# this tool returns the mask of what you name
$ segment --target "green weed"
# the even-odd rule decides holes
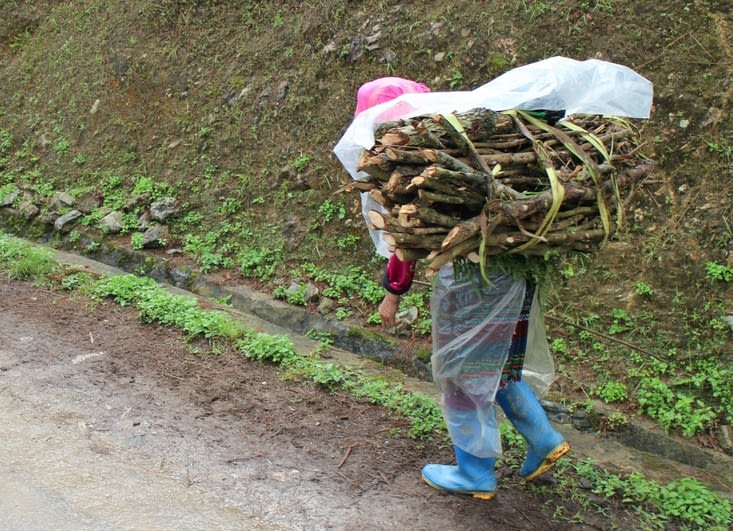
[[[555,7],[551,3],[538,0],[521,0],[519,3],[520,12],[527,17],[530,22],[547,14],[555,11]]]
[[[91,273],[83,271],[78,271],[76,272],[72,272],[63,276],[60,283],[62,288],[69,291],[78,291],[82,293],[87,293],[91,288],[96,279]]]
[[[619,497],[623,502],[637,507],[637,511],[653,511],[662,521],[677,520],[688,526],[693,525],[697,529],[711,529],[722,530],[727,529],[733,517],[730,502],[721,498],[695,479],[687,477],[672,481],[664,485],[649,480],[637,472],[624,476],[617,475],[599,468],[590,460],[576,462],[575,467],[579,475],[593,483],[593,492],[609,498]]]
[[[137,232],[131,235],[131,247],[134,249],[138,250],[143,249],[144,245],[143,241],[144,237],[143,233]]]
[[[70,144],[68,140],[62,137],[55,141],[53,145],[53,149],[57,154],[62,155],[67,154],[70,148]]]
[[[717,154],[728,162],[733,161],[733,148],[728,142],[725,138],[721,138],[718,142],[711,141],[707,141],[706,144],[709,152]]]
[[[463,74],[459,71],[454,71],[450,78],[449,85],[451,89],[457,89],[463,86],[464,80]]]
[[[13,183],[6,183],[8,184],[0,185],[0,199],[4,198],[10,194],[15,192],[18,191],[18,187]]]
[[[300,154],[296,159],[291,162],[291,167],[297,171],[302,171],[306,169],[311,160],[310,156],[306,154]]]
[[[346,211],[343,205],[338,205],[327,199],[318,207],[318,213],[323,217],[323,221],[327,223],[335,219],[343,220],[346,215]]]
[[[140,318],[143,322],[153,322],[182,329],[191,336],[202,336],[206,338],[224,338],[235,339],[244,333],[244,327],[223,312],[203,310],[199,307],[195,298],[181,295],[174,295],[164,289],[151,279],[132,275],[123,275],[103,278],[94,286],[92,293],[98,297],[108,297],[123,305],[132,305],[138,310]]]
[[[6,270],[9,277],[18,280],[25,280],[34,278],[42,279],[56,272],[58,268],[52,253],[45,249],[31,246],[22,240],[11,237],[0,231],[0,268]]]
[[[282,251],[274,247],[264,247],[260,248],[246,248],[239,251],[236,258],[240,271],[245,277],[267,280],[273,277],[277,269],[282,263]]]
[[[700,400],[689,394],[673,390],[658,378],[650,377],[641,380],[637,396],[641,410],[659,423],[665,430],[680,429],[685,436],[691,437],[709,427],[717,416],[713,409],[705,404]]]
[[[420,439],[425,439],[435,436],[437,431],[445,431],[445,426],[440,408],[433,398],[420,393],[407,391],[399,384],[392,384],[382,379],[357,375],[354,379],[345,383],[345,387],[351,391],[357,398],[364,398],[375,404],[383,405],[407,417],[412,426],[408,436]]]
[[[135,180],[135,184],[132,193],[135,196],[147,195],[154,200],[159,200],[171,194],[170,186],[165,183],[156,181],[149,177],[145,176],[138,176]]]
[[[280,285],[273,290],[273,296],[278,299],[285,300],[290,304],[301,306],[306,306],[305,294],[307,289],[307,285],[303,284],[294,289],[290,289]]]
[[[9,153],[12,147],[13,143],[13,134],[9,130],[0,128],[0,155],[4,155]]]
[[[274,363],[293,363],[298,357],[293,344],[289,337],[282,335],[273,335],[262,333],[248,333],[236,341],[236,346],[243,354],[249,358],[260,361],[268,361]]]
[[[634,327],[633,319],[624,309],[614,308],[611,313],[613,318],[613,322],[608,331],[608,335],[620,334],[632,330]]]
[[[345,273],[340,273],[326,270],[311,263],[306,263],[301,266],[302,273],[308,278],[317,282],[325,282],[328,286],[322,290],[322,296],[336,299],[358,297],[371,304],[375,304],[382,300],[384,293],[381,283],[374,281],[363,269],[356,266],[349,267]]]
[[[718,281],[728,282],[733,280],[733,267],[723,264],[719,264],[715,262],[706,262],[706,271],[707,277],[713,280]]]
[[[638,282],[635,287],[635,290],[638,295],[646,297],[653,295],[654,291],[652,287],[645,282]]]
[[[606,403],[620,402],[628,399],[629,395],[626,387],[623,383],[611,381],[603,384],[596,389],[595,393],[600,399]]]

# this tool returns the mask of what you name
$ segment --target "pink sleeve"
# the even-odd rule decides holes
[[[396,295],[400,295],[408,291],[411,286],[415,271],[416,262],[412,261],[400,261],[394,253],[389,258],[385,271],[382,284],[387,291]]]

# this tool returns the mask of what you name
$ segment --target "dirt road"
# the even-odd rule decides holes
[[[635,527],[626,509],[609,507],[605,517],[572,501],[525,488],[511,471],[505,471],[498,496],[489,503],[437,492],[420,482],[419,469],[427,462],[450,462],[451,453],[436,442],[421,443],[405,438],[408,426],[388,411],[344,396],[327,394],[315,386],[284,382],[276,371],[227,350],[215,356],[196,352],[209,350],[207,344],[189,343],[176,331],[139,324],[133,310],[105,303],[93,307],[85,300],[0,277],[0,424],[3,428],[0,458],[0,517],[3,529],[314,529],[358,530],[405,529],[417,530],[512,529],[598,529]]]

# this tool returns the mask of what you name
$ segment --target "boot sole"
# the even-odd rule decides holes
[[[430,481],[426,477],[422,476],[424,482],[431,487],[436,489],[440,491],[452,493],[472,496],[474,498],[484,500],[490,500],[494,498],[496,492],[479,492],[467,491],[449,490],[442,487]]]
[[[563,441],[546,456],[538,468],[530,474],[524,477],[525,480],[530,481],[536,478],[552,469],[560,458],[569,453],[571,449],[570,445],[567,441]]]

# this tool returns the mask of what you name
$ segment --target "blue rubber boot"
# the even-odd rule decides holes
[[[457,465],[428,464],[423,467],[422,474],[423,480],[435,489],[470,495],[477,499],[490,500],[495,496],[496,482],[494,467],[496,458],[480,458],[472,455],[454,446]]]
[[[531,480],[550,470],[560,458],[570,451],[570,445],[559,432],[552,427],[546,414],[535,394],[524,381],[512,381],[507,383],[506,387],[497,391],[496,400],[503,410],[506,416],[528,443],[528,452],[519,472],[520,476],[527,480]]]

